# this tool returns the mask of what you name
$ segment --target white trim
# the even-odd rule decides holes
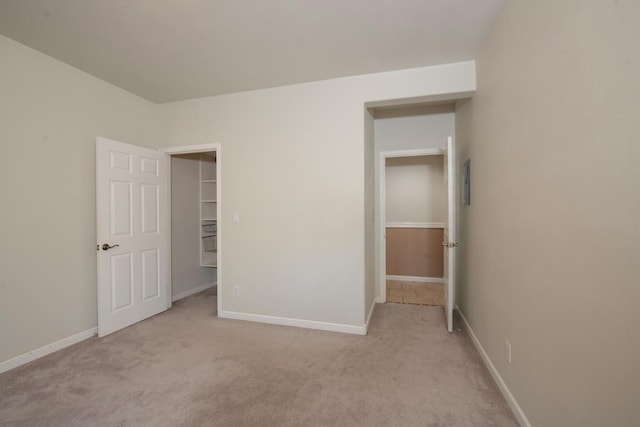
[[[386,228],[444,228],[445,224],[443,223],[431,223],[409,222],[386,222]]]
[[[179,300],[213,287],[216,286],[216,282],[211,282],[213,283],[208,283],[188,290],[174,296],[172,296],[172,302],[175,302]]]
[[[170,155],[183,154],[198,153],[205,152],[216,151],[220,144],[213,143],[211,144],[206,144],[183,146],[178,146],[159,148],[158,150],[165,153]]]
[[[375,297],[370,308],[365,325],[364,324],[365,332],[365,336],[368,332],[368,330],[373,313],[375,309],[377,301]]]
[[[409,106],[417,104],[430,103],[443,103],[447,101],[456,102],[454,101],[470,98],[476,93],[476,89],[470,91],[454,92],[441,94],[421,96],[410,97],[395,99],[388,99],[372,101],[368,101],[364,104],[366,108],[378,108],[400,106]]]
[[[502,378],[478,339],[464,315],[457,305],[455,307],[464,323],[466,328],[473,343],[479,353],[502,394],[509,405],[521,426],[527,427],[531,427],[531,424],[515,398]]]
[[[166,303],[166,310],[169,310],[172,306],[172,272],[171,268],[172,264],[172,240],[171,238],[172,230],[171,226],[172,222],[172,177],[173,172],[171,167],[172,161],[171,156],[167,153],[164,154],[168,157],[166,162],[167,168],[167,174],[165,182],[167,186],[166,204],[165,208],[166,222],[166,237],[168,244],[167,264],[165,272],[167,276]]]
[[[410,276],[394,275],[387,275],[386,280],[408,281],[424,283],[444,283],[443,278],[433,277]]]
[[[10,359],[0,362],[0,374],[10,370],[40,358],[57,351],[70,346],[97,335],[97,327],[94,327],[87,330],[46,345],[37,349],[28,352]]]
[[[217,240],[216,279],[217,311],[218,313],[222,312],[222,293],[221,289],[222,285],[222,276],[223,272],[222,265],[222,250],[223,246],[222,241],[223,219],[222,214],[222,192],[222,163],[221,144],[211,144],[215,147],[216,157],[216,198],[217,202],[216,207],[216,223],[217,228],[216,232]]]
[[[218,317],[223,318],[248,321],[271,324],[297,327],[320,330],[353,334],[360,335],[366,335],[366,325],[352,325],[326,322],[300,319],[254,314],[229,311],[219,311]]]
[[[374,225],[378,230],[376,240],[378,251],[376,261],[377,267],[378,293],[377,297],[384,302],[386,302],[386,158],[383,152],[380,152],[377,182],[379,195],[378,200],[378,217],[379,223]]]
[[[380,154],[385,156],[383,158],[412,157],[419,156],[440,155],[444,155],[446,150],[443,148],[429,148],[427,149],[421,149],[401,150],[381,151]]]

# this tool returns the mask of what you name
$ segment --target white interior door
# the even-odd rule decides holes
[[[445,173],[445,181],[447,189],[447,212],[444,231],[443,252],[444,250],[444,283],[445,305],[447,324],[447,328],[449,332],[453,332],[453,312],[455,304],[455,274],[457,238],[456,227],[457,218],[456,203],[456,170],[455,147],[454,141],[452,137],[448,137],[447,146],[444,163]]]
[[[98,335],[103,336],[166,310],[171,305],[168,297],[169,263],[168,192],[169,183],[168,156],[158,151],[103,138],[97,138],[96,151],[97,233],[97,255]]]

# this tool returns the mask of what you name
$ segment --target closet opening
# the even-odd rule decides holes
[[[217,300],[216,307],[220,307],[220,273],[221,261],[220,214],[221,210],[220,165],[220,149],[218,144],[191,149],[189,147],[172,149],[166,151],[170,156],[171,183],[170,194],[171,254],[171,270],[170,281],[171,301],[175,302],[200,292]]]
[[[380,184],[384,186],[385,222],[384,228],[385,242],[385,276],[384,291],[387,302],[411,304],[445,306],[443,277],[444,263],[442,242],[444,241],[444,226],[446,211],[446,190],[444,176],[444,155],[440,154],[401,156],[384,154],[384,180]]]

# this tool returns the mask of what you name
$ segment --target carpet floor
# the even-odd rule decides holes
[[[443,307],[394,304],[380,304],[376,306],[367,337],[224,319],[216,317],[216,298],[211,290],[177,301],[171,310],[103,338],[95,337],[0,375],[0,426],[11,426],[518,426],[517,422],[497,388],[464,330],[450,334],[445,331]]]

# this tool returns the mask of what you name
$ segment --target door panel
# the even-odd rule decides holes
[[[141,158],[141,171],[143,174],[157,176],[159,170],[158,166],[158,162],[156,159],[152,159],[146,158],[142,157],[144,158]]]
[[[110,181],[110,210],[109,215],[111,219],[111,228],[110,237],[122,236],[127,235],[131,235],[132,211],[131,195],[132,191],[130,182]]]
[[[130,172],[132,171],[131,166],[131,156],[130,154],[118,152],[114,150],[109,151],[110,165],[110,170],[121,170]]]
[[[116,255],[107,255],[110,257],[111,273],[112,312],[130,306],[133,300],[133,280],[132,276],[133,268],[133,258],[131,253],[125,253]]]
[[[145,300],[155,297],[159,295],[159,251],[156,249],[142,251],[142,299]]]
[[[143,184],[141,187],[141,205],[142,209],[141,220],[141,230],[143,234],[155,233],[159,232],[158,226],[160,209],[159,202],[159,189],[157,185],[153,185]]]
[[[98,334],[103,336],[168,309],[169,263],[168,194],[168,156],[157,151],[103,138],[98,138],[96,148],[96,167],[98,262]],[[103,249],[104,244],[111,245],[109,249]]]

